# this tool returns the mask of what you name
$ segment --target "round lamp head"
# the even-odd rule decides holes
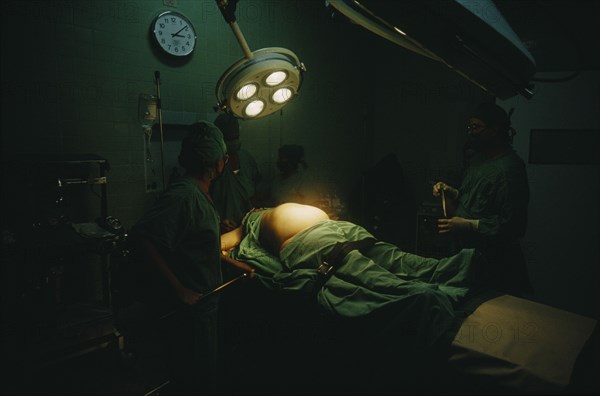
[[[234,64],[222,75],[217,84],[216,90],[218,105],[222,110],[227,109],[238,118],[247,119],[262,118],[279,110],[292,100],[297,94],[301,86],[303,74],[305,67],[291,51],[281,48],[267,48],[253,52],[253,58],[244,58]]]

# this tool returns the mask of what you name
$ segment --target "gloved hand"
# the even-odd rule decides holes
[[[433,185],[433,196],[436,197],[440,196],[443,189],[445,196],[454,199],[458,198],[459,192],[458,190],[450,186],[443,182],[438,182]]]
[[[451,232],[462,232],[477,231],[478,227],[479,220],[466,219],[461,217],[453,217],[449,218],[438,218],[438,229],[440,234]]]
[[[183,286],[181,286],[176,289],[176,295],[180,301],[187,305],[193,305],[199,301],[203,294],[190,289]]]

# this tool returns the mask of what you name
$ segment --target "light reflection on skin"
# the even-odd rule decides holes
[[[284,203],[268,210],[263,216],[261,220],[260,237],[259,235],[261,245],[275,255],[278,255],[280,250],[291,241],[294,236],[303,230],[320,222],[330,220],[326,212],[314,206],[292,203]],[[221,247],[223,251],[228,252],[240,243],[243,236],[243,232],[242,225],[234,230],[224,234],[221,237]]]

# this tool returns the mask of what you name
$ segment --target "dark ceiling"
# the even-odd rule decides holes
[[[600,0],[490,0],[502,14],[508,23],[523,42],[535,60],[537,72],[576,72],[588,70],[600,70],[600,25],[598,21],[600,14]],[[383,19],[393,24],[399,20],[398,16],[406,13],[407,3],[419,4],[422,0],[360,0],[360,2]],[[488,1],[479,0],[467,0],[474,9],[484,11]],[[434,9],[447,10],[448,7],[436,6],[436,1],[441,3],[458,0],[427,0],[427,8]]]
[[[494,2],[509,24],[525,44],[535,59],[538,72],[551,71],[569,71],[600,70],[600,46],[598,42],[600,31],[598,20],[600,13],[600,0],[496,0]]]

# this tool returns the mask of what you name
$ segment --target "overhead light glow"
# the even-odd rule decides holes
[[[230,26],[245,56],[232,65],[222,74],[217,83],[216,88],[217,105],[214,110],[227,112],[238,118],[260,118],[276,112],[289,103],[298,92],[302,82],[303,74],[306,70],[305,66],[292,51],[284,48],[275,47],[265,48],[252,52],[249,47],[237,23],[235,15],[237,0],[215,0],[225,20]]]
[[[261,114],[262,113],[265,106],[264,102],[260,100],[254,100],[247,105],[244,111],[245,115],[248,117],[254,118]]]
[[[254,96],[258,89],[256,85],[254,84],[249,84],[242,86],[237,92],[236,97],[240,100],[246,100]]]
[[[291,99],[293,95],[291,89],[287,88],[281,88],[275,91],[275,92],[272,96],[272,100],[276,103],[277,103],[281,104],[286,102],[290,99]]]
[[[265,48],[252,53],[252,58],[243,58],[234,64],[222,75],[217,84],[216,91],[219,109],[231,112],[235,116],[241,118],[259,118],[274,113],[286,105],[297,95],[302,82],[304,66],[292,52],[283,48]]]
[[[284,71],[277,71],[272,73],[267,77],[265,81],[267,85],[271,86],[275,86],[280,84],[281,83],[286,79],[287,75]]]

